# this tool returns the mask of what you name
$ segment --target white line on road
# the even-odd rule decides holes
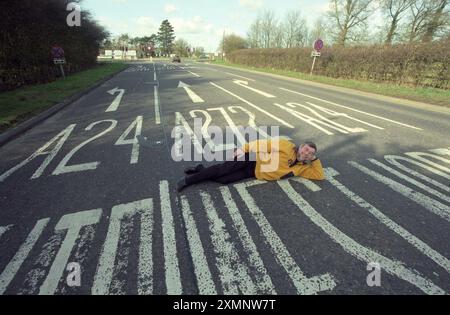
[[[233,222],[235,229],[238,233],[240,239],[244,249],[248,254],[248,259],[255,271],[254,275],[259,292],[259,294],[273,295],[277,293],[266,268],[254,242],[247,228],[236,203],[233,199],[229,188],[225,186],[219,187],[225,203]]]
[[[393,120],[379,116],[362,111],[346,106],[342,105],[329,101],[315,97],[305,94],[287,89],[283,88],[279,88],[282,90],[296,94],[304,96],[324,102],[329,104],[350,110],[367,115],[373,117],[387,121],[400,125],[414,129],[419,130],[423,130],[423,129],[409,125]]]
[[[46,168],[53,159],[59,152],[69,136],[70,136],[76,125],[77,124],[72,124],[49,141],[24,161],[7,171],[0,176],[0,182],[2,182],[8,177],[16,171],[27,164],[35,158],[41,155],[48,155],[47,157],[41,165],[31,177],[33,179],[40,177]],[[53,143],[59,140],[51,151],[46,151]]]
[[[12,281],[18,271],[29,254],[37,241],[50,220],[50,218],[44,218],[46,219],[39,220],[29,234],[24,242],[11,260],[0,275],[0,295],[3,295],[11,281]]]
[[[269,222],[261,210],[257,205],[254,199],[247,190],[247,188],[257,185],[265,184],[265,181],[254,181],[246,182],[234,185],[260,229],[267,243],[270,247],[274,257],[277,261],[284,269],[293,282],[298,294],[317,294],[318,292],[331,290],[337,285],[331,275],[327,273],[319,276],[314,276],[310,278],[307,278],[292,257],[280,238],[273,229]]]
[[[121,222],[125,217],[134,215],[141,211],[149,211],[152,199],[143,200],[127,204],[116,205],[112,209],[108,230],[99,261],[96,273],[94,277],[94,282],[91,290],[93,295],[108,295],[109,293],[114,270],[120,235],[121,226]]]
[[[383,270],[404,280],[412,284],[428,294],[445,294],[446,292],[429,280],[421,276],[418,272],[406,268],[403,263],[388,258],[368,248],[364,247],[335,227],[313,208],[291,185],[288,181],[277,182],[286,194],[298,208],[305,215],[334,241],[343,248],[346,252],[367,263],[376,262],[380,264]]]
[[[209,224],[209,228],[211,233],[211,238],[216,258],[216,264],[219,271],[223,289],[223,293],[226,295],[236,295],[240,294],[247,295],[253,295],[257,294],[257,290],[250,276],[250,272],[248,268],[241,260],[238,253],[224,222],[219,217],[209,194],[205,192],[200,193],[205,208]]]
[[[333,177],[340,175],[337,171],[331,168],[327,168],[325,171],[327,180],[336,188],[351,200],[363,209],[365,209],[382,223],[408,242],[422,253],[434,261],[448,272],[450,272],[450,261],[445,257],[395,222],[388,217],[375,207],[366,201],[358,195],[349,189]]]
[[[405,153],[405,155],[412,157],[418,160],[426,163],[430,165],[435,168],[439,169],[447,173],[450,173],[450,168],[448,168],[439,164],[433,162],[428,159],[423,157],[423,156],[428,157],[430,157],[444,162],[448,164],[450,164],[450,160],[444,158],[440,156],[434,154],[423,152],[408,152],[410,153]]]
[[[249,81],[256,82],[256,80],[252,79],[242,76],[227,72],[224,73],[232,76],[235,76],[246,80]]]
[[[145,204],[141,211],[140,241],[139,248],[139,260],[138,291],[138,295],[153,295],[153,263],[152,248],[153,244],[152,240],[153,220],[153,199],[148,199]]]
[[[106,112],[112,112],[117,111],[118,108],[122,100],[123,96],[125,92],[125,89],[120,89],[117,87],[107,92],[108,93],[111,95],[115,95],[118,91],[119,94],[118,95],[107,109]]]
[[[177,254],[176,239],[172,210],[169,192],[169,183],[166,181],[160,181],[160,189],[162,224],[162,230],[164,246],[165,276],[166,279],[167,295],[180,295],[183,293]]]
[[[369,159],[367,160],[380,167],[398,177],[420,188],[428,193],[448,202],[450,202],[450,196],[446,195],[443,194],[433,189],[428,186],[421,183],[408,176],[403,174],[388,166],[374,159]]]
[[[396,160],[402,160],[409,161],[410,163],[418,165],[422,167],[431,171],[434,171],[447,178],[450,179],[450,175],[448,175],[424,164],[416,161],[410,158],[406,158],[401,156],[392,155],[388,155],[384,157],[386,161],[393,165],[409,174],[419,178],[426,182],[427,182],[445,191],[450,192],[450,187],[447,186],[437,181],[418,172],[401,164]]]
[[[349,161],[348,163],[359,170],[391,188],[391,189],[412,200],[421,205],[433,213],[449,221],[450,221],[450,207],[447,206],[419,192],[412,189],[389,178],[367,168],[353,161]]]
[[[154,63],[153,62],[154,72],[154,81],[158,83],[154,86],[154,93],[155,111],[155,121],[157,125],[161,124],[160,110],[159,95],[159,83],[157,77],[156,68]]]
[[[266,111],[248,101],[226,89],[212,82],[210,82],[210,84],[231,95],[238,99],[254,108],[272,118],[276,120],[284,125],[289,128],[294,129],[295,127],[281,119]]]
[[[194,267],[194,272],[196,276],[199,293],[201,295],[216,295],[217,293],[216,289],[204,250],[196,224],[195,220],[191,211],[188,200],[185,196],[181,196],[181,208],[185,224],[186,224],[186,232],[189,244],[190,251]]]
[[[10,225],[6,226],[0,226],[0,240],[2,236],[2,235],[8,231],[13,227],[13,225]]]
[[[194,103],[204,103],[204,100],[194,92],[191,90],[189,85],[181,81],[179,81],[179,83],[178,88],[182,88],[185,90],[192,101]]]
[[[84,211],[66,215],[62,217],[55,227],[55,231],[67,230],[67,233],[54,260],[46,278],[40,288],[39,295],[53,295],[57,288],[60,280],[66,268],[71,252],[80,233],[81,228],[88,225],[92,225],[98,223],[100,219],[102,211],[101,209],[93,209],[95,210]]]
[[[262,91],[248,86],[248,82],[243,80],[233,80],[233,84],[234,83],[238,85],[254,92],[263,96],[267,98],[274,98],[277,97],[273,95]]]

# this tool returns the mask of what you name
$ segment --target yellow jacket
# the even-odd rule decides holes
[[[291,142],[284,139],[277,139],[275,140],[259,140],[248,143],[243,146],[243,150],[247,153],[256,153],[256,161],[255,176],[257,179],[271,181],[297,176],[313,180],[321,180],[325,179],[323,168],[320,160],[316,159],[310,165],[305,165],[299,162],[291,167],[289,167],[297,161],[297,147]]]

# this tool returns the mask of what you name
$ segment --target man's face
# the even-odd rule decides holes
[[[316,153],[315,149],[305,144],[306,145],[302,145],[299,149],[297,155],[298,160],[303,161],[307,160],[311,161],[311,160],[315,159],[315,153]]]

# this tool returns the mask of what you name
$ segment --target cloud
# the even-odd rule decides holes
[[[164,9],[165,13],[170,14],[178,10],[176,6],[172,4],[166,4]]]
[[[239,4],[242,8],[243,7],[253,10],[257,10],[260,9],[263,5],[264,4],[264,0],[239,0]]]
[[[214,25],[206,22],[201,16],[196,16],[192,18],[186,18],[188,19],[177,17],[169,19],[173,27],[176,34],[188,34],[211,33]]]

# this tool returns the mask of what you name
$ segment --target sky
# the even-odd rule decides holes
[[[127,33],[131,36],[149,36],[154,33],[156,34],[162,21],[167,18],[174,27],[176,38],[183,38],[193,46],[198,47],[204,47],[207,52],[213,52],[217,51],[224,33],[229,34],[233,33],[245,37],[250,26],[260,12],[268,9],[273,11],[280,20],[288,11],[300,10],[310,26],[317,18],[328,10],[329,0],[220,0],[173,0],[169,1],[157,0],[84,0],[81,5],[81,9],[90,11],[98,22],[107,28],[113,36]]]

